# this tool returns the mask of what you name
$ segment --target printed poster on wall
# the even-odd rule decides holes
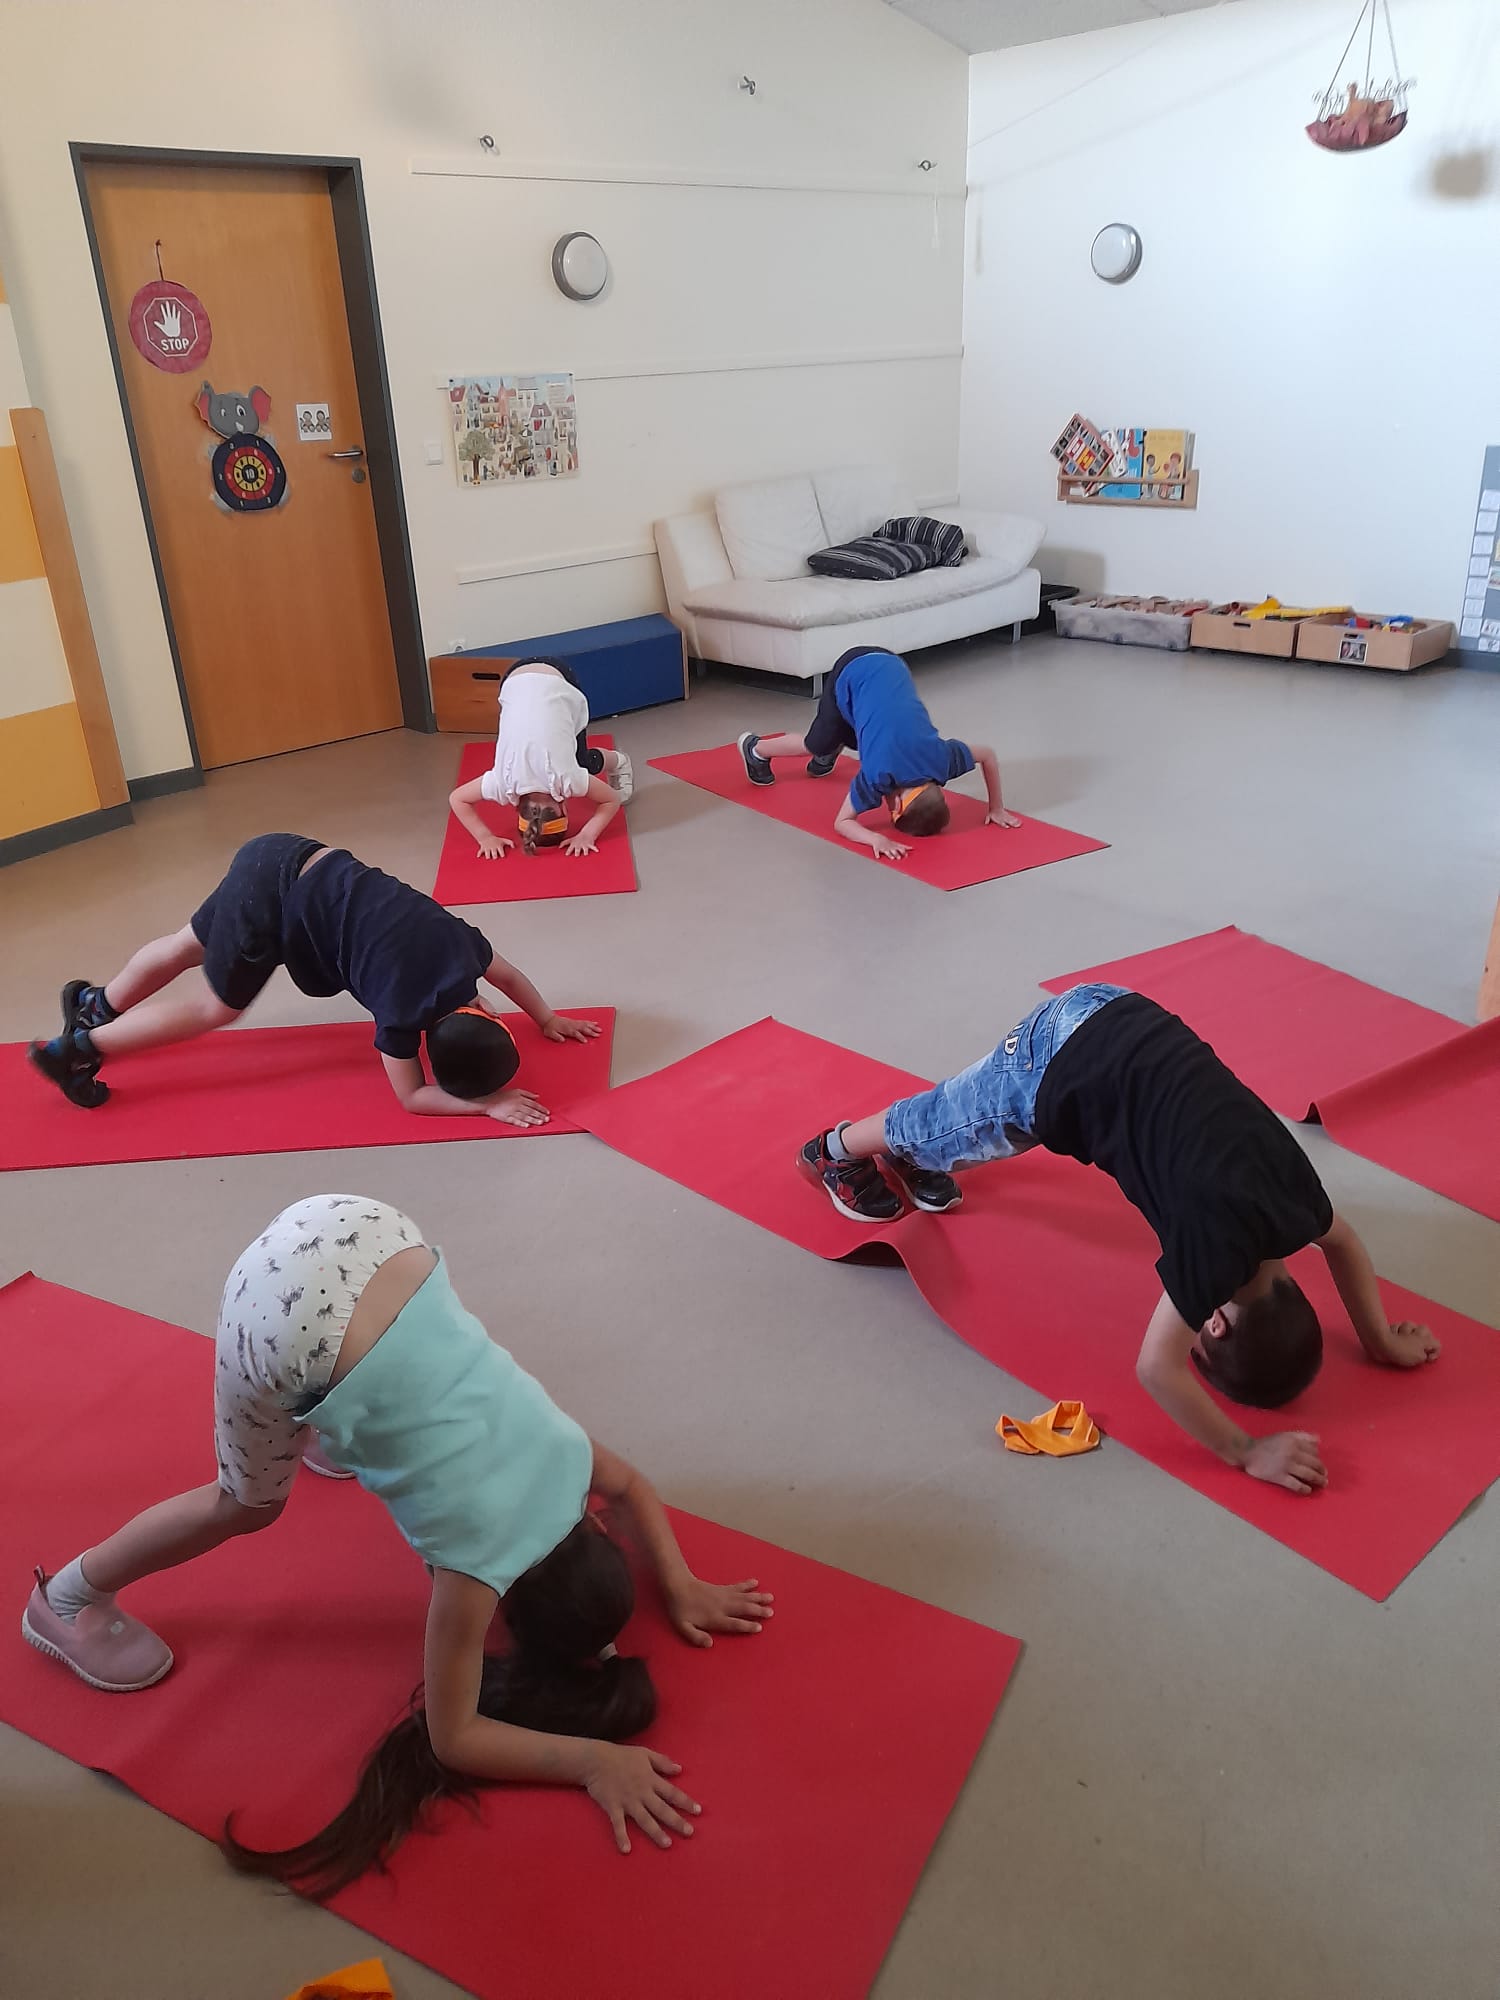
[[[527,375],[493,375],[450,378],[448,388],[458,481],[465,488],[524,480],[545,480],[575,474],[579,466],[574,385],[571,371]]]
[[[1459,623],[1457,649],[1500,656],[1500,444],[1487,447],[1470,543],[1463,606]]]

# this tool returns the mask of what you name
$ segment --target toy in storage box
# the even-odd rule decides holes
[[[1186,652],[1189,646],[1193,614],[1204,609],[1204,600],[1174,600],[1166,598],[1099,596],[1056,602],[1053,607],[1060,636]]]
[[[1454,629],[1450,622],[1412,619],[1386,624],[1374,619],[1359,627],[1352,626],[1344,615],[1333,614],[1305,619],[1297,629],[1297,658],[1405,672],[1442,658],[1453,645]]]

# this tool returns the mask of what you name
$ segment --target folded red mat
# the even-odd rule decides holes
[[[543,1135],[580,1129],[569,1117],[572,1102],[608,1089],[614,1009],[562,1011],[599,1022],[602,1034],[589,1042],[551,1043],[524,1015],[505,1015],[522,1055],[516,1085],[533,1090],[553,1115],[545,1126],[521,1129],[481,1117],[417,1117],[403,1110],[389,1087],[366,1021],[294,1027],[226,1029],[183,1044],[115,1059],[103,1071],[112,1093],[109,1103],[91,1112],[73,1106],[24,1062],[25,1042],[0,1047],[11,1090],[0,1135],[0,1172],[4,1170]]]
[[[1296,1496],[1226,1467],[1177,1429],[1136,1382],[1134,1360],[1160,1289],[1153,1232],[1104,1174],[1040,1150],[963,1175],[963,1208],[946,1216],[911,1215],[880,1229],[851,1222],[794,1168],[799,1144],[838,1118],[858,1118],[926,1085],[924,1081],[767,1018],[657,1073],[573,1108],[578,1121],[613,1148],[816,1254],[835,1259],[882,1241],[900,1257],[929,1305],[961,1338],[1047,1398],[1079,1397],[1105,1433],[1370,1596],[1384,1599],[1500,1472],[1500,1428],[1477,1413],[1500,1411],[1500,1342],[1492,1329],[1393,1285],[1381,1284],[1391,1317],[1426,1320],[1445,1344],[1440,1361],[1407,1374],[1365,1360],[1317,1251],[1303,1252],[1293,1265],[1328,1330],[1324,1368],[1313,1386],[1283,1412],[1237,1412],[1255,1432],[1302,1428],[1320,1435],[1331,1483],[1317,1496]],[[733,1146],[704,1146],[705,1131],[732,1131]]]
[[[986,825],[986,805],[968,794],[947,789],[952,824],[942,835],[914,840],[904,862],[877,864],[941,889],[954,890],[1105,848],[1109,844],[1024,815],[1021,826],[1010,830]],[[856,848],[833,831],[834,818],[856,766],[847,758],[827,778],[810,778],[799,764],[781,761],[773,786],[757,787],[749,783],[738,747],[733,744],[651,760],[651,766],[779,822],[830,841],[850,854],[874,861],[873,852]],[[889,814],[882,808],[863,816],[863,823],[890,832]]]
[[[1258,1095],[1289,1119],[1306,1120],[1319,1099],[1405,1058],[1431,1049],[1465,1033],[1462,1024],[1232,926],[1042,982],[1054,994],[1084,982],[1109,982],[1142,993],[1183,1018]]]
[[[447,907],[632,892],[638,887],[628,829],[628,806],[610,820],[594,854],[570,858],[558,848],[545,848],[527,857],[518,844],[500,860],[481,859],[472,835],[448,812],[433,898]],[[494,740],[465,744],[455,784],[467,783],[492,767]],[[516,809],[482,801],[475,809],[493,831],[519,844]],[[577,833],[595,809],[586,798],[566,802],[570,833]],[[589,736],[592,748],[614,748],[612,735]]]
[[[1258,1094],[1293,1120],[1317,1117],[1343,1146],[1493,1219],[1500,1220],[1500,1032],[1494,1021],[1476,1029],[1232,928],[1044,982],[1055,993],[1082,981],[1104,980],[1130,987],[1182,1016]]]
[[[616,1853],[607,1821],[580,1792],[503,1786],[482,1791],[477,1816],[449,1805],[396,1852],[389,1878],[366,1877],[332,1901],[336,1912],[486,2000],[711,1993],[719,2000],[855,2000],[866,1992],[993,1716],[1020,1648],[1007,1636],[710,1522],[678,1513],[673,1520],[693,1567],[716,1580],[756,1576],[777,1595],[777,1618],[759,1637],[694,1650],[669,1632],[650,1585],[620,1647],[649,1657],[662,1705],[647,1740],[683,1763],[682,1785],[704,1805],[694,1837],[660,1853],[639,1836],[628,1858]],[[355,1487],[302,1476],[278,1524],[132,1588],[127,1602],[170,1640],[178,1663],[163,1683],[138,1695],[102,1695],[24,1645],[12,1622],[1,1639],[0,1718],[81,1763],[116,1776],[151,1804],[210,1837],[236,1807],[240,1836],[256,1845],[287,1845],[314,1830],[346,1800],[363,1756],[396,1717],[420,1674],[426,1577],[378,1504]],[[211,1344],[174,1327],[27,1276],[0,1291],[0,1407],[31,1412],[26,1423],[0,1426],[0,1564],[17,1618],[32,1563],[55,1566],[176,1484],[212,1477]],[[68,1377],[67,1413],[53,1421],[61,1356]]]

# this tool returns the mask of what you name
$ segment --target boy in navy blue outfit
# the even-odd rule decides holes
[[[29,1049],[31,1064],[80,1108],[98,1108],[110,1095],[97,1073],[108,1057],[185,1041],[236,1021],[281,964],[301,991],[319,997],[348,991],[375,1019],[374,1043],[393,1091],[406,1110],[423,1115],[484,1115],[521,1127],[546,1122],[547,1112],[530,1091],[508,1087],[520,1063],[516,1045],[506,1026],[478,1002],[479,982],[486,981],[525,1012],[551,1041],[586,1040],[599,1034],[597,1024],[557,1016],[527,977],[496,953],[482,933],[419,891],[312,837],[266,833],[239,848],[223,880],[180,931],[146,944],[104,987],[73,979],[62,991],[64,1032]],[[433,1080],[422,1065],[423,1040]]]
[[[1021,822],[1004,808],[997,757],[991,748],[940,737],[918,694],[905,661],[885,649],[854,648],[842,655],[828,675],[813,722],[804,735],[740,736],[738,743],[750,782],[761,787],[774,783],[773,759],[804,756],[809,774],[824,777],[833,771],[843,750],[855,749],[861,762],[835,820],[835,831],[850,841],[870,847],[879,858],[900,862],[911,847],[860,823],[859,815],[885,804],[896,833],[920,837],[943,832],[950,817],[943,784],[978,767],[984,775],[988,802],[987,823],[1011,829]]]

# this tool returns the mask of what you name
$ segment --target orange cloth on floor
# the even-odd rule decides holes
[[[1101,1433],[1079,1401],[1060,1401],[1032,1421],[1017,1420],[1003,1413],[995,1429],[1006,1449],[1022,1454],[1062,1457],[1080,1454],[1097,1448],[1101,1440]]]
[[[299,1987],[287,2000],[394,2000],[393,1989],[383,1964],[378,1958],[372,1958],[346,1967]]]

